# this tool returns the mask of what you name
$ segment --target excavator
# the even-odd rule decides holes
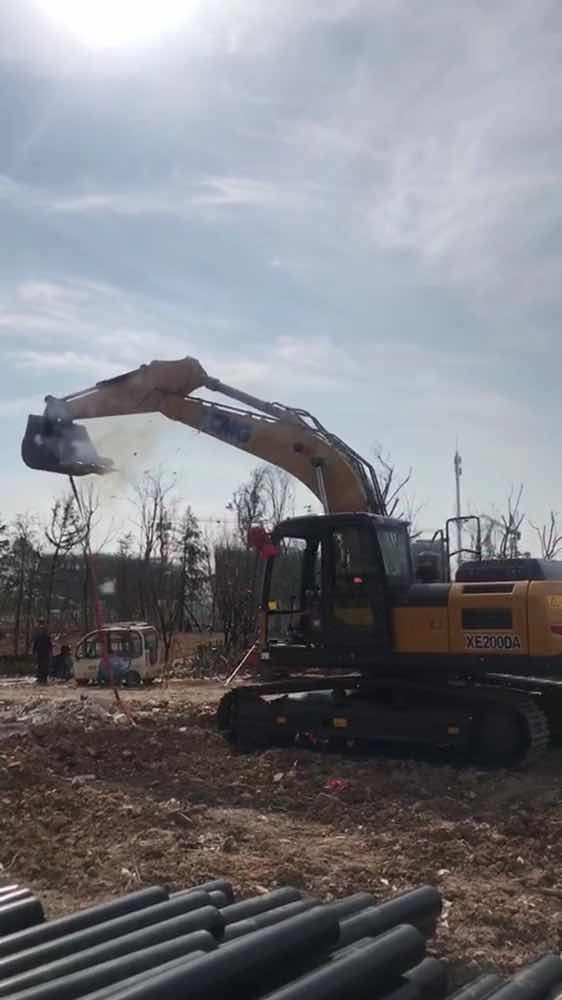
[[[414,563],[407,522],[388,516],[374,466],[304,410],[260,399],[210,376],[198,361],[188,357],[175,361],[156,361],[62,398],[47,396],[43,415],[30,415],[22,445],[22,459],[31,468],[72,476],[111,473],[113,462],[99,455],[86,429],[75,421],[156,412],[286,470],[308,488],[320,502],[325,513],[294,517],[280,522],[269,535],[259,526],[250,533],[264,565],[255,679],[228,689],[218,707],[218,727],[227,739],[240,745],[301,744],[360,748],[384,742],[453,752],[479,766],[520,766],[536,760],[562,728],[562,563],[531,558],[482,560],[478,544],[450,580],[450,532],[438,533],[448,552],[444,562],[422,552]]]

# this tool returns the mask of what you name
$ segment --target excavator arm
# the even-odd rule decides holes
[[[22,447],[22,458],[28,467],[70,475],[102,474],[111,471],[113,462],[98,455],[85,428],[73,421],[95,418],[159,412],[163,415],[284,469],[309,488],[321,502],[326,513],[365,511],[382,515],[386,513],[384,499],[373,466],[337,437],[329,432],[308,412],[259,399],[209,376],[197,360],[186,358],[176,361],[156,361],[63,398],[47,397],[43,416],[30,416]],[[191,395],[203,387],[240,405],[212,401]]]

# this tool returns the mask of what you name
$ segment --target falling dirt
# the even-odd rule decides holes
[[[305,887],[323,899],[367,888],[380,897],[428,882],[439,886],[446,901],[434,952],[449,957],[460,980],[479,967],[512,970],[546,950],[559,949],[562,918],[562,792],[559,781],[562,751],[555,748],[538,767],[524,773],[484,772],[392,757],[354,758],[284,749],[243,755],[226,745],[214,729],[213,710],[223,689],[217,684],[179,682],[126,697],[134,713],[134,727],[108,692],[84,693],[55,685],[43,693],[24,681],[0,686],[0,860],[4,869],[0,876],[31,886],[45,901],[51,916],[153,882],[180,888],[220,874],[232,880],[238,893],[249,894],[284,883]]]

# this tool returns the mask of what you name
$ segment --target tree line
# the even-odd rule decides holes
[[[231,523],[210,529],[199,521],[191,507],[176,495],[173,480],[162,470],[144,475],[129,496],[130,515],[124,530],[115,534],[111,528],[102,533],[103,506],[101,497],[92,484],[79,489],[77,498],[71,491],[55,499],[46,522],[33,515],[18,515],[11,524],[0,519],[0,626],[5,637],[10,636],[14,655],[29,652],[36,620],[44,618],[52,632],[86,632],[97,626],[96,601],[104,621],[147,620],[157,625],[168,657],[175,632],[210,630],[222,633],[228,651],[242,650],[254,639],[262,562],[258,553],[247,549],[247,536],[250,525],[259,523],[271,526],[294,512],[294,491],[286,473],[266,465],[257,467],[235,491],[227,505]]]
[[[145,474],[130,493],[128,522],[115,533],[111,527],[102,534],[103,503],[95,487],[89,483],[74,494],[69,491],[55,500],[45,523],[33,515],[18,515],[11,524],[0,520],[0,627],[16,655],[29,652],[35,621],[43,617],[53,632],[86,632],[96,626],[96,600],[105,621],[147,620],[158,626],[168,656],[175,632],[211,630],[222,633],[228,652],[243,651],[254,640],[262,564],[259,553],[247,547],[248,529],[255,524],[273,525],[294,513],[295,495],[289,475],[271,466],[260,464],[234,492],[227,506],[231,523],[209,529],[177,495],[173,481],[164,470]],[[484,559],[529,555],[520,548],[525,517],[521,510],[523,489],[510,492],[504,512],[481,513],[481,548]],[[375,455],[375,464],[389,513],[410,522],[412,539],[420,534],[415,524],[421,509],[408,494],[412,471],[400,476],[393,463],[378,450]],[[542,558],[555,558],[562,549],[562,532],[557,514],[552,510],[543,525],[529,524],[535,533]],[[468,546],[476,547],[476,538],[471,538]]]

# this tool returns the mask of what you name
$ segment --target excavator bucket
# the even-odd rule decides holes
[[[23,460],[27,466],[33,469],[58,473],[70,476],[81,476],[91,474],[106,474],[114,468],[112,460],[99,456],[85,428],[71,421],[53,420],[45,416],[29,415],[26,430],[22,443],[21,451]]]

